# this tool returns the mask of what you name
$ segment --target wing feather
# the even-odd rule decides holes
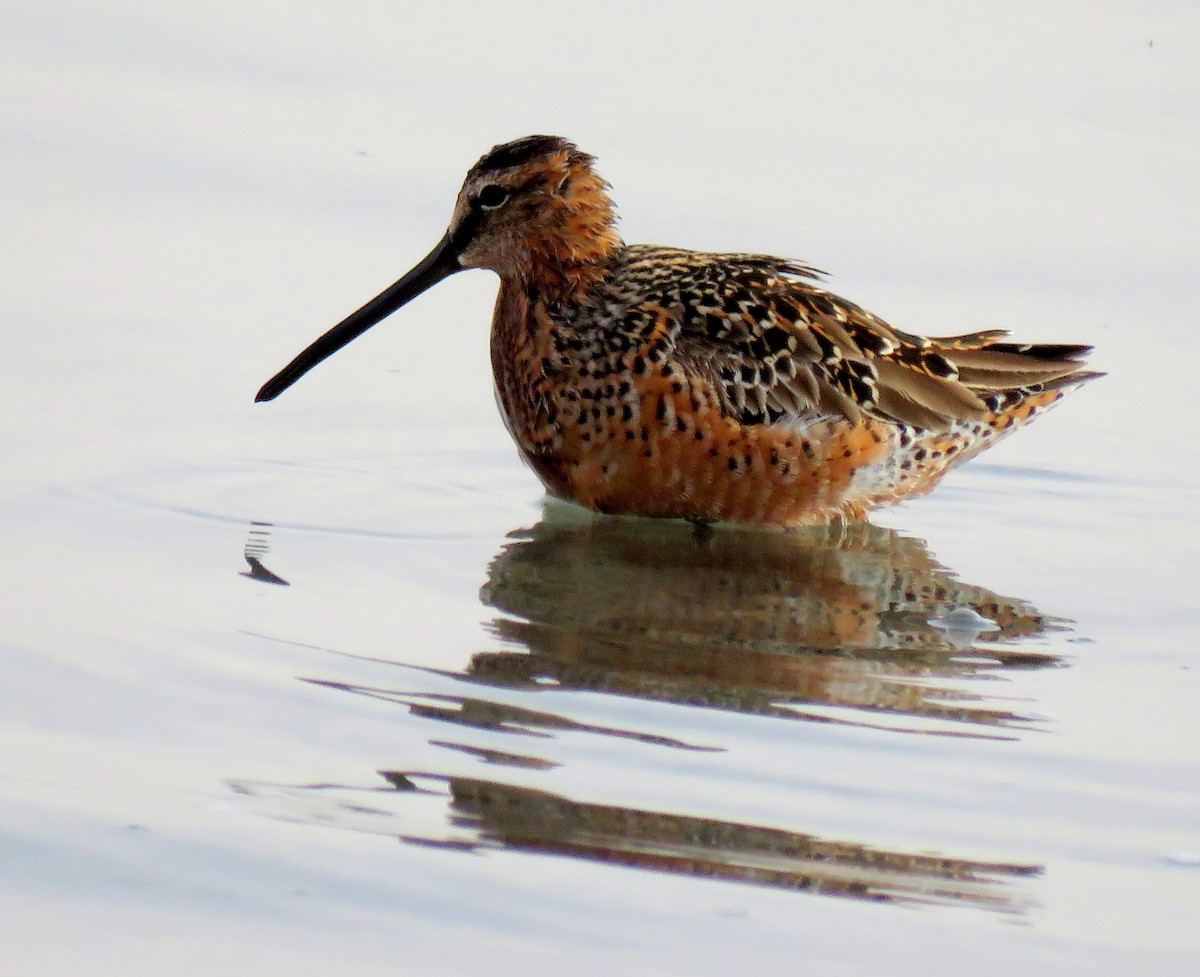
[[[642,296],[647,307],[670,308],[680,327],[673,335],[673,352],[683,366],[711,382],[725,411],[745,423],[807,423],[818,417],[841,417],[855,425],[868,415],[930,430],[945,430],[952,422],[981,417],[989,410],[981,396],[1070,378],[1080,372],[1089,347],[1063,344],[1015,344],[1004,330],[989,330],[942,338],[928,338],[904,332],[819,286],[814,269],[762,255],[710,254],[644,247],[636,251],[652,261],[660,250],[672,267],[665,278],[660,270],[653,295]]]

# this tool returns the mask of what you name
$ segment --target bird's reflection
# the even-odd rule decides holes
[[[243,795],[319,806],[313,822],[337,824],[371,809],[374,829],[410,842],[458,848],[497,847],[570,855],[626,865],[876,899],[919,899],[1018,910],[1029,900],[1015,883],[1040,867],[891,851],[795,832],[628,807],[587,803],[539,789],[538,778],[561,763],[538,745],[568,733],[620,738],[657,748],[722,751],[720,744],[688,742],[683,736],[573,717],[570,697],[541,695],[543,690],[573,690],[751,714],[775,719],[842,723],[915,735],[1015,738],[1040,722],[1004,695],[1004,672],[1058,663],[1038,637],[1064,626],[1025,603],[958,580],[914,538],[863,523],[779,534],[696,528],[668,521],[593,517],[552,502],[536,526],[512,533],[489,566],[481,597],[501,647],[473,654],[463,671],[441,671],[391,662],[405,677],[371,686],[321,676],[305,681],[402,706],[414,717],[440,724],[430,744],[505,770],[506,781],[462,777],[440,770],[385,772],[388,787],[237,785]],[[404,828],[405,813],[437,797],[441,815],[419,832]],[[462,695],[426,675],[467,684]],[[494,733],[511,736],[512,749],[497,749]],[[469,731],[487,731],[485,745]]]
[[[1026,723],[1026,716],[986,694],[987,682],[1005,669],[1053,665],[1055,656],[1027,647],[1029,638],[1061,626],[1021,601],[961,582],[931,558],[921,540],[862,522],[778,535],[727,530],[700,533],[685,524],[663,521],[582,518],[556,506],[533,529],[515,534],[493,562],[480,598],[501,612],[491,627],[516,650],[474,655],[468,673],[479,681],[508,685],[536,682],[764,714],[873,725],[906,716],[908,729],[966,736]],[[975,637],[986,633],[986,650],[970,652]]]
[[[1018,914],[1036,904],[1019,883],[1042,874],[1041,865],[953,857],[927,852],[902,852],[790,830],[623,806],[579,801],[554,792],[496,780],[424,772],[381,770],[382,786],[364,787],[340,784],[290,785],[251,781],[230,782],[244,803],[274,817],[398,839],[407,844],[470,852],[503,850],[581,858],[613,865],[874,901],[961,905]]]

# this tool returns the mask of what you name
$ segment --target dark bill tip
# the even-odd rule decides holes
[[[294,358],[290,363],[264,384],[255,397],[256,403],[273,400],[313,368],[383,319],[434,285],[460,269],[457,247],[448,234],[422,261],[394,284],[324,334]]]

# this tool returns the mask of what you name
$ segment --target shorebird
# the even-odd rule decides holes
[[[271,401],[321,361],[435,284],[462,269],[490,269],[501,279],[489,341],[498,403],[520,453],[550,493],[601,512],[786,527],[863,518],[869,509],[928,492],[948,471],[1025,424],[1097,374],[1083,368],[1089,345],[1014,343],[1002,329],[934,339],[908,333],[822,288],[823,273],[801,263],[760,254],[706,253],[653,245],[625,245],[618,233],[608,184],[594,170],[594,158],[561,137],[536,134],[494,147],[471,168],[457,197],[449,228],[433,250],[402,278],[314,342],[260,389],[256,401]]]

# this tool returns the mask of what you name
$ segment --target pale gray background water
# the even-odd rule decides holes
[[[660,5],[163,3],[9,3],[0,12],[3,351],[0,505],[0,969],[9,974],[416,973],[706,973],[810,967],[824,973],[1192,974],[1200,964],[1200,644],[1195,517],[1200,10],[1190,3]],[[459,677],[473,653],[511,649],[478,594],[509,534],[541,518],[538,486],[516,461],[492,404],[485,335],[496,282],[484,272],[456,277],[372,332],[268,407],[251,404],[254,390],[306,343],[401,273],[440,236],[463,171],[491,144],[531,132],[560,132],[595,154],[620,206],[627,240],[789,254],[832,271],[832,287],[906,329],[934,334],[1007,326],[1024,339],[1095,343],[1108,376],[950,480],[931,498],[882,515],[962,578],[1076,623],[1027,645],[1058,666],[991,673],[986,695],[1027,718],[1004,740],[960,739],[869,729],[849,705],[809,709],[847,723],[800,722],[592,691],[492,689],[485,697],[591,725],[713,748],[696,752],[575,729],[538,739],[435,722],[398,704],[296,679],[385,688],[424,703],[471,694]],[[444,798],[293,789],[294,785],[382,786],[380,768],[488,778],[602,804],[787,829],[884,849],[1043,866],[1002,914],[963,904],[884,905],[504,849],[469,852],[396,842],[471,836],[448,824]],[[272,523],[264,561],[290,588],[239,577],[252,520]],[[553,769],[485,765],[461,747],[534,754]]]

